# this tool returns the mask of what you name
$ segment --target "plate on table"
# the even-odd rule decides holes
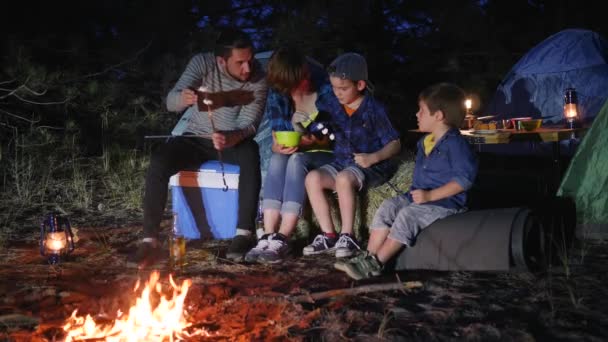
[[[499,132],[498,129],[473,129],[469,131],[474,134],[495,134]]]

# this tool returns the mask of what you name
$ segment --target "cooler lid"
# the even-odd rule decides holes
[[[221,173],[221,166],[219,161],[215,160],[210,160],[200,165],[199,170],[201,172],[216,172]],[[223,163],[224,165],[224,173],[238,174],[240,171],[240,167],[237,165],[225,163]]]

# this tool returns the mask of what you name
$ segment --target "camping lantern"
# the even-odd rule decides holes
[[[578,120],[578,107],[577,109],[578,101],[576,91],[574,88],[566,88],[564,96],[564,115],[566,122],[567,128],[576,128]]]
[[[473,115],[472,108],[472,100],[469,98],[467,98],[464,103],[466,110],[466,114],[463,122],[462,129],[470,129],[474,128],[475,122],[475,116]]]
[[[469,98],[468,97],[465,101],[466,115],[472,115],[472,100]]]
[[[70,254],[74,249],[73,235],[70,224],[68,219],[61,216],[55,213],[49,213],[41,224],[40,237],[40,251],[41,255],[47,257],[49,264],[57,264],[60,260],[60,256]]]

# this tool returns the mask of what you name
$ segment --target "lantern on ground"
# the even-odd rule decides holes
[[[43,220],[41,224],[40,237],[40,252],[42,256],[45,256],[50,264],[55,264],[59,262],[61,257],[70,254],[74,249],[73,235],[68,218],[63,217],[55,213],[49,213]]]
[[[566,126],[571,129],[578,127],[578,102],[576,90],[573,88],[566,88],[564,95],[564,115],[566,122]]]

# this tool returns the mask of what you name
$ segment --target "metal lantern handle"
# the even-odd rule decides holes
[[[42,256],[46,256],[45,253],[45,228],[48,222],[49,218],[48,217],[44,219],[43,219],[40,226],[40,237],[39,241],[40,253]]]
[[[58,221],[62,221],[60,222],[67,228],[63,230],[65,230],[66,238],[68,245],[67,253],[71,253],[74,249],[74,244],[73,233],[71,229],[71,225],[69,219],[66,217],[58,217]]]

